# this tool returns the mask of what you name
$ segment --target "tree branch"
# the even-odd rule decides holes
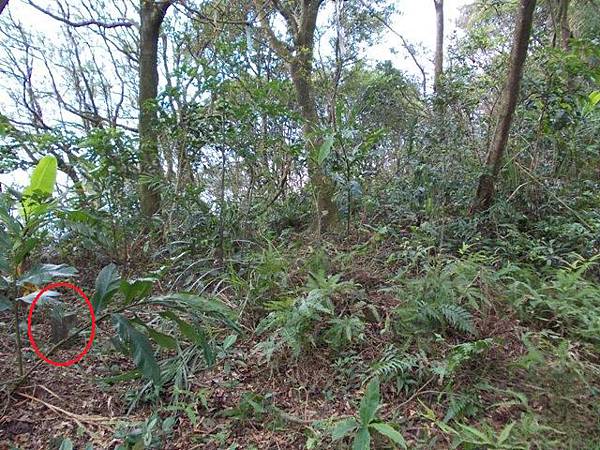
[[[108,23],[96,20],[87,20],[76,22],[43,8],[35,3],[31,0],[28,0],[28,4],[44,14],[56,20],[66,24],[73,27],[84,27],[94,25],[103,28],[134,27],[134,23],[130,21],[126,20],[122,20],[115,22]]]

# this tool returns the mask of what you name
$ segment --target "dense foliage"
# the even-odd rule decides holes
[[[596,448],[600,440],[600,7],[595,0],[476,0],[463,6],[457,32],[445,46],[443,71],[430,78],[427,57],[392,26],[403,5],[385,1],[142,1],[11,2],[0,11],[0,173],[12,175],[0,190],[0,335],[3,366],[0,444],[16,448],[355,448],[450,448],[531,449]],[[67,379],[61,369],[43,364],[26,343],[28,308],[49,281],[77,282],[89,294],[98,329],[93,348],[81,364],[68,367],[73,382],[93,386],[74,397],[75,388],[47,396]],[[60,288],[43,293],[32,329],[46,355],[69,358],[69,344],[91,335],[87,318],[50,344],[45,323],[65,327],[68,313],[82,315]],[[25,415],[42,405],[71,425],[20,434],[10,405]],[[417,67],[416,74],[389,61],[369,60],[366,50],[392,35]],[[534,10],[524,66],[515,71],[518,30],[528,5]],[[498,130],[509,115],[509,132],[496,167],[492,163]],[[39,14],[57,36],[50,40],[23,17],[26,12]],[[492,177],[492,203],[483,209],[478,201],[484,177]],[[96,399],[100,409],[94,416],[77,405]],[[507,109],[511,93],[517,97],[514,113]],[[17,168],[32,172],[23,183]],[[110,402],[97,392],[110,392]]]

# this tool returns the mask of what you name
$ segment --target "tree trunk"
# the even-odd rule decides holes
[[[293,83],[303,123],[302,129],[306,152],[309,160],[308,170],[311,183],[316,192],[317,204],[317,229],[325,231],[333,227],[338,221],[338,211],[333,199],[335,187],[332,179],[326,174],[325,170],[314,161],[312,157],[322,145],[323,138],[320,134],[319,121],[312,80],[313,68],[314,37],[318,12],[323,0],[303,0],[300,13],[297,17],[293,11],[287,8],[283,2],[269,1],[270,5],[274,7],[281,15],[287,25],[289,33],[293,38],[293,45],[290,46],[277,38],[266,17],[265,11],[267,7],[263,0],[254,0],[262,24],[268,35],[271,46],[283,60],[288,61],[290,73]]]
[[[438,92],[443,72],[444,46],[444,0],[434,0],[434,2],[436,13],[436,48],[434,60],[434,92]]]
[[[160,210],[160,193],[153,183],[161,176],[162,172],[159,160],[156,101],[158,89],[158,43],[161,25],[171,1],[157,3],[152,0],[141,0],[140,17],[141,21],[140,32],[139,99],[139,132],[140,174],[143,178],[140,183],[140,203],[143,216],[150,217]]]
[[[476,197],[471,208],[471,213],[480,212],[489,208],[494,200],[495,192],[495,183],[501,167],[502,159],[507,144],[514,113],[518,99],[524,64],[526,59],[532,27],[533,17],[536,4],[536,0],[520,0],[519,14],[515,30],[510,62],[508,77],[504,90],[502,103],[499,109],[498,118],[494,134],[487,157],[485,172],[480,176]]]
[[[565,51],[570,51],[570,41],[572,34],[569,22],[568,11],[569,13],[570,0],[558,0],[558,11],[557,24],[560,31],[560,38],[561,48]]]

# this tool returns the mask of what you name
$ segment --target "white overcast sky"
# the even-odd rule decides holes
[[[435,12],[433,0],[396,0],[398,13],[391,19],[390,26],[399,33],[411,44],[424,51],[419,57],[421,62],[431,74],[433,69],[431,60],[435,43]],[[368,55],[371,60],[391,60],[397,67],[414,75],[419,75],[417,68],[402,45],[398,37],[389,31],[384,34],[380,44],[369,49]],[[34,9],[23,0],[10,0],[8,10],[25,25],[32,25],[37,32],[46,33],[50,36],[55,35],[59,26],[57,22]],[[445,32],[447,44],[456,30],[456,20],[458,19],[461,7],[473,1],[471,0],[445,0]],[[25,184],[28,178],[22,170],[11,174],[0,174],[0,182]],[[2,89],[10,88],[0,86],[0,107],[4,96]],[[65,180],[65,176],[61,176],[60,180]],[[47,2],[39,1],[42,5]]]

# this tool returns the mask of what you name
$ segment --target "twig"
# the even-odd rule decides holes
[[[95,20],[87,20],[79,22],[74,22],[67,18],[57,14],[45,9],[29,0],[28,4],[44,14],[56,20],[64,23],[70,26],[75,27],[83,27],[93,25],[108,29],[112,28],[123,27],[133,27],[134,25],[131,21],[125,20],[120,21],[116,22],[108,23]]]
[[[410,397],[405,401],[398,405],[398,408],[403,406],[409,403],[415,399],[415,398],[424,393],[430,391],[424,391],[425,387],[426,387],[435,379],[435,375],[434,377],[432,377],[427,381]]]

